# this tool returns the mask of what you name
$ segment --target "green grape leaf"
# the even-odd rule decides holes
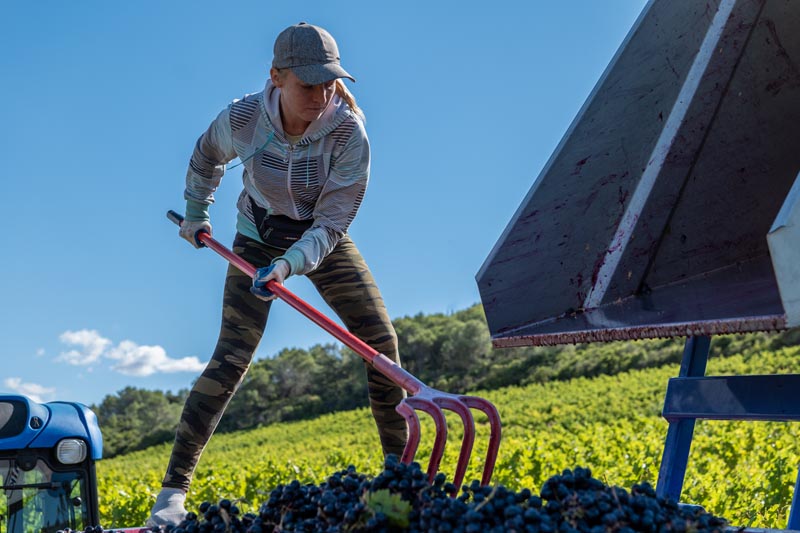
[[[405,528],[409,526],[409,517],[412,507],[410,503],[402,499],[400,494],[393,494],[387,489],[383,489],[373,492],[367,492],[364,497],[364,503],[373,515],[379,512],[385,514],[390,524],[399,527]]]

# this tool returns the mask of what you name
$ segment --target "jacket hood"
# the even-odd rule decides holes
[[[334,95],[321,116],[310,124],[304,133],[300,143],[314,142],[331,132],[349,117],[357,118],[345,101],[339,95]],[[275,129],[283,136],[285,135],[280,115],[279,101],[281,90],[272,83],[271,79],[268,79],[263,93],[262,104],[262,111]]]

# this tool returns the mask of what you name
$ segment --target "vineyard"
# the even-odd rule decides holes
[[[645,480],[655,486],[667,424],[660,416],[667,381],[678,374],[677,364],[620,374],[479,392],[498,407],[504,424],[503,440],[492,484],[539,493],[545,480],[567,468],[590,467],[594,476],[608,484],[628,488]],[[203,501],[236,500],[243,511],[256,509],[276,486],[298,480],[302,483],[317,483],[352,464],[360,472],[378,475],[384,466],[371,415],[366,408],[329,415],[308,421],[276,424],[261,428],[215,436],[201,459],[186,508],[195,510]],[[734,422],[698,421],[681,500],[702,505],[711,513],[725,517],[734,525],[767,528],[785,528],[800,456],[800,432],[796,424],[773,422]],[[101,524],[116,527],[141,525],[147,517],[165,468],[171,446],[161,445],[98,463]],[[789,373],[800,354],[800,346],[709,360],[708,375]],[[489,431],[478,414],[478,435],[468,480],[478,479]],[[461,422],[454,420],[442,469],[449,477],[456,462]],[[423,418],[422,441],[417,457],[425,466],[434,426]]]

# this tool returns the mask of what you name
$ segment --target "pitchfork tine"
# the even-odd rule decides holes
[[[474,396],[461,396],[460,398],[467,407],[476,409],[482,411],[488,418],[490,426],[490,438],[483,470],[481,485],[487,485],[490,483],[497,457],[501,438],[501,422],[499,413],[494,405],[486,399]]]
[[[475,437],[475,426],[473,417],[467,405],[458,398],[449,396],[434,397],[434,401],[442,407],[457,413],[460,417],[464,427],[464,431],[461,448],[453,480],[457,492],[461,485],[465,476],[473,446]]]
[[[413,460],[416,454],[420,440],[420,424],[419,419],[414,408],[408,405],[404,398],[396,408],[396,411],[404,417],[408,426],[409,432],[408,439],[401,458],[401,462],[405,464],[410,464]]]
[[[419,396],[420,395],[405,399],[405,403],[414,408],[428,413],[434,421],[436,432],[427,471],[429,482],[432,483],[438,471],[445,448],[447,436],[447,430],[446,419],[442,411],[434,402],[427,398]]]

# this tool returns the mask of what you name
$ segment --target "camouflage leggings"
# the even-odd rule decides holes
[[[229,266],[225,283],[221,332],[212,358],[191,391],[183,409],[163,486],[188,490],[194,470],[204,449],[231,398],[243,379],[264,331],[271,302],[264,302],[248,292],[253,280],[233,266]],[[397,338],[381,296],[368,267],[353,242],[346,235],[315,271],[306,274],[322,296],[351,332],[377,351],[399,363]],[[406,393],[369,366],[365,364],[371,410],[375,419],[384,454],[401,454],[409,435],[405,421],[394,409]],[[232,250],[256,267],[265,265],[282,252],[237,233]]]

